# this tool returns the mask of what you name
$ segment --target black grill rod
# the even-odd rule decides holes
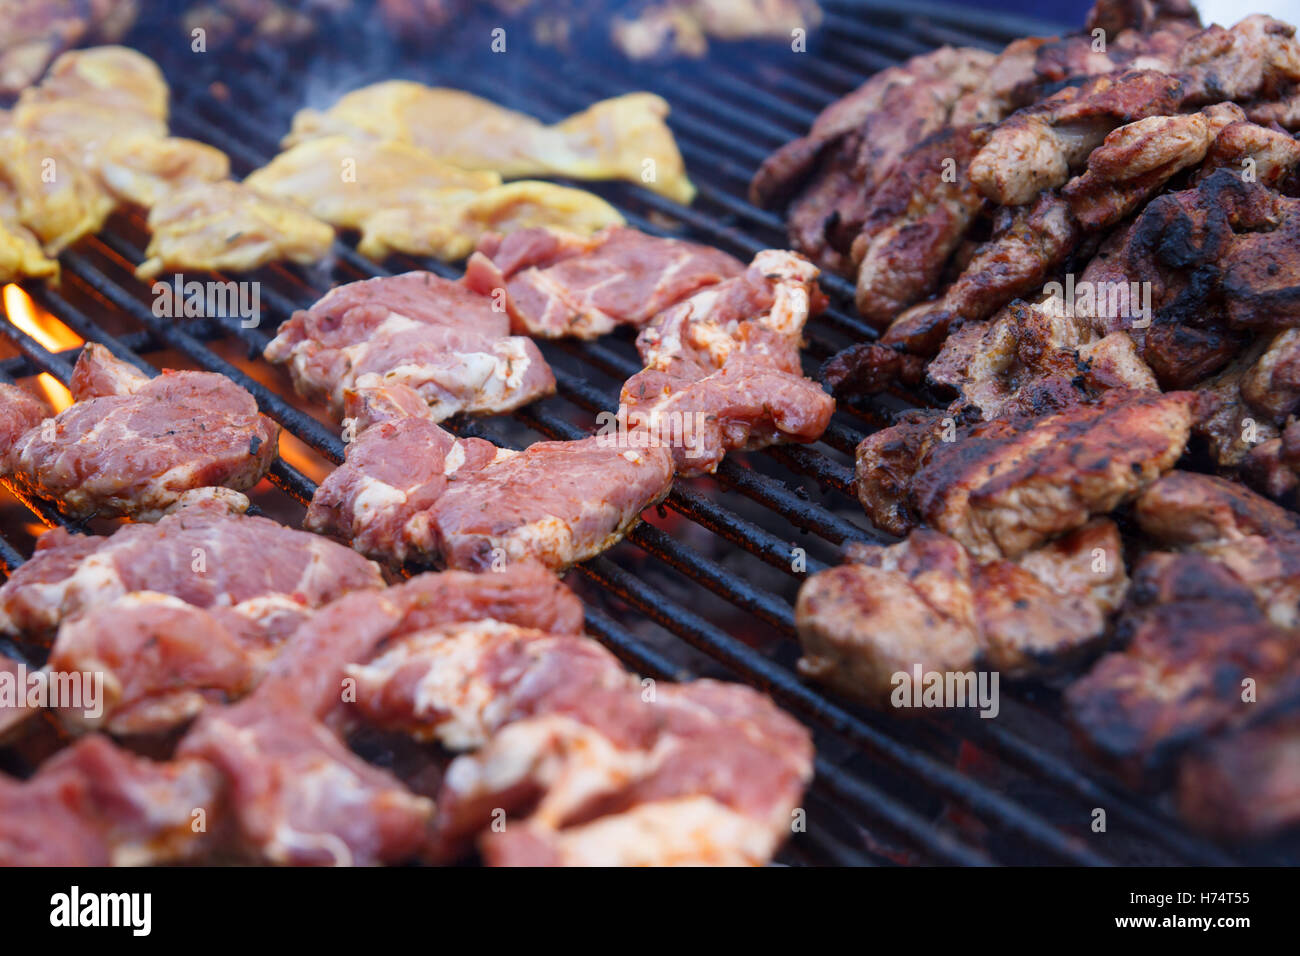
[[[39,371],[27,356],[21,355],[0,361],[0,381],[8,381],[33,375]],[[146,349],[152,340],[147,332],[134,332],[117,338],[129,348]],[[83,346],[78,345],[71,348],[52,353],[67,362],[74,363]],[[37,302],[41,302],[44,286],[37,286],[29,291]]]
[[[63,261],[79,279],[139,321],[153,335],[155,340],[179,351],[205,370],[225,375],[250,392],[258,402],[259,408],[315,450],[336,463],[342,460],[342,444],[341,439],[315,418],[294,408],[265,386],[257,382],[209,349],[200,341],[177,326],[154,316],[151,310],[94,266],[81,253],[66,253]]]
[[[1237,861],[1221,849],[1206,841],[1189,836],[1176,822],[1166,816],[1154,814],[1134,800],[1099,784],[1057,756],[994,721],[976,718],[962,721],[962,727],[982,748],[995,753],[1013,765],[1026,769],[1039,779],[1048,780],[1063,790],[1073,793],[1090,807],[1105,807],[1113,818],[1122,819],[1124,826],[1133,828],[1145,838],[1155,841],[1193,863],[1210,866],[1234,865]]]
[[[987,865],[991,862],[986,855],[961,843],[892,797],[866,782],[856,778],[822,757],[815,761],[815,785],[823,785],[870,817],[880,819],[921,846],[932,858],[962,865]],[[589,629],[643,676],[680,681],[692,679],[691,670],[677,667],[634,637],[604,612],[587,607],[586,623]],[[599,576],[589,571],[585,564],[575,569],[603,586]]]
[[[1065,861],[1089,865],[1106,865],[1108,861],[1073,838],[1067,837],[1033,812],[884,733],[808,688],[789,672],[747,645],[684,609],[678,609],[642,581],[602,556],[578,567],[583,572],[698,649],[728,666],[750,683],[767,691],[777,700],[872,753],[971,810]]]

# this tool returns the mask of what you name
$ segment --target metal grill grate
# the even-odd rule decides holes
[[[588,629],[641,674],[679,678],[698,673],[744,681],[765,690],[816,732],[818,777],[807,801],[808,832],[797,834],[782,858],[788,863],[1232,863],[1235,857],[1183,830],[1159,804],[1124,791],[1096,775],[1070,747],[1050,687],[1005,692],[999,719],[900,721],[842,704],[798,679],[792,602],[803,574],[792,571],[792,548],[805,548],[807,574],[834,563],[841,543],[881,538],[869,528],[851,489],[853,448],[908,399],[898,394],[875,404],[841,409],[821,444],[730,457],[713,478],[679,482],[660,511],[619,546],[569,575],[587,603]],[[752,207],[743,198],[752,169],[775,147],[805,130],[818,110],[875,70],[945,42],[1000,48],[1012,36],[1052,30],[1047,26],[917,3],[866,6],[836,1],[806,54],[744,46],[719,59],[667,69],[631,65],[613,57],[565,56],[523,44],[502,56],[487,52],[487,27],[464,26],[467,43],[443,42],[431,58],[399,54],[359,25],[324,35],[307,51],[263,47],[241,57],[191,53],[160,27],[138,30],[129,40],[158,60],[173,87],[172,130],[226,150],[239,177],[272,158],[296,108],[325,105],[350,88],[395,75],[464,88],[551,122],[607,96],[638,89],[658,91],[673,104],[671,122],[700,195],[689,210],[628,184],[582,184],[612,201],[638,228],[709,242],[745,258],[760,248],[786,245],[781,217]],[[265,412],[316,456],[337,463],[344,450],[335,428],[301,409],[282,374],[254,360],[279,323],[336,284],[420,267],[453,277],[459,269],[399,256],[378,267],[340,240],[328,269],[269,268],[250,278],[261,282],[262,327],[244,330],[236,317],[177,321],[153,316],[149,287],[131,276],[147,238],[141,213],[116,216],[106,231],[62,256],[65,278],[60,289],[32,288],[36,301],[77,333],[150,372],[162,364],[222,372],[249,390]],[[630,337],[615,336],[593,343],[543,343],[559,383],[559,395],[503,418],[451,422],[454,431],[512,445],[588,434],[597,411],[616,408],[619,384],[640,368]],[[874,334],[852,314],[850,284],[833,277],[824,283],[835,306],[809,327],[808,369],[846,344]],[[52,354],[9,322],[0,328],[21,354],[0,362],[0,380],[47,372],[66,384],[78,350]],[[292,524],[316,487],[303,471],[281,459],[270,477],[277,491],[263,506]],[[0,562],[12,569],[23,560],[24,543],[0,539]],[[44,525],[63,522],[52,506],[31,500],[25,504]],[[1089,833],[1093,807],[1107,809],[1109,834]]]

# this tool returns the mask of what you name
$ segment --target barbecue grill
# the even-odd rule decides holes
[[[900,393],[841,408],[820,444],[730,456],[713,477],[679,482],[662,507],[618,547],[574,569],[568,578],[586,603],[588,629],[634,669],[650,677],[717,676],[758,686],[814,730],[818,751],[815,782],[805,801],[806,821],[779,858],[788,864],[989,863],[1152,864],[1295,861],[1295,847],[1224,849],[1184,830],[1160,799],[1132,793],[1115,784],[1071,745],[1052,686],[1003,687],[1000,715],[992,720],[946,714],[905,719],[866,712],[799,679],[792,601],[804,576],[834,563],[845,542],[884,540],[867,522],[852,492],[852,453],[859,440],[919,397]],[[140,24],[125,41],[158,60],[172,87],[172,132],[213,144],[229,154],[238,177],[271,160],[295,110],[329,104],[347,89],[394,76],[462,88],[551,122],[605,97],[640,89],[661,93],[673,106],[670,121],[700,195],[688,209],[629,184],[581,184],[611,200],[638,229],[710,243],[747,259],[760,248],[786,246],[783,221],[743,199],[752,170],[772,149],[806,130],[817,112],[877,70],[946,42],[997,49],[1016,36],[1057,32],[1054,25],[927,4],[825,2],[826,20],[801,53],[780,44],[715,46],[708,60],[663,67],[630,63],[594,41],[566,54],[533,43],[523,28],[508,31],[506,53],[490,52],[491,21],[476,14],[418,52],[397,45],[376,26],[342,20],[326,22],[310,44],[195,53],[177,23],[153,20]],[[147,240],[142,213],[116,215],[104,232],[64,254],[61,287],[29,287],[36,311],[21,291],[8,290],[0,351],[0,381],[45,374],[67,384],[82,338],[144,369],[191,367],[225,374],[253,393],[263,411],[286,428],[283,458],[253,496],[256,508],[296,527],[319,479],[344,453],[337,427],[293,396],[287,376],[257,358],[278,324],[337,284],[423,267],[454,278],[460,268],[399,256],[379,266],[358,255],[347,238],[336,241],[333,262],[313,269],[277,266],[238,279],[260,282],[261,323],[244,329],[239,316],[163,319],[153,314],[151,287],[131,275]],[[594,342],[541,342],[558,380],[559,395],[500,418],[451,421],[453,431],[512,446],[591,434],[597,412],[616,409],[620,382],[641,368],[630,336],[616,335]],[[808,325],[807,371],[844,346],[875,335],[852,311],[852,285],[826,276],[832,309]],[[12,571],[30,553],[36,527],[68,523],[49,504],[6,496],[0,500],[0,563]],[[0,758],[13,773],[30,770],[11,752]],[[34,665],[32,648],[0,647]],[[1097,807],[1105,811],[1106,832],[1092,832]]]

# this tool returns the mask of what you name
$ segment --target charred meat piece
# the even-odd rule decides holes
[[[956,539],[982,562],[999,557],[1013,558],[1053,536],[1084,525],[1092,515],[1103,514],[1133,497],[1175,463],[1187,442],[1197,402],[1195,393],[1156,393],[1119,388],[1107,391],[1096,402],[1078,405],[1045,417],[1022,415],[959,427],[955,423],[895,426],[892,434],[869,435],[858,448],[857,487],[869,514],[886,516],[892,533],[905,533],[919,521]],[[875,473],[882,461],[889,470],[889,480],[881,482]],[[878,502],[874,492],[883,485],[885,493]]]
[[[1290,83],[1300,80],[1300,41],[1295,40],[1295,27],[1262,14],[1245,17],[1230,29],[1214,24],[1187,40],[1180,49],[1175,71],[1184,86],[1183,105],[1194,106],[1226,100],[1242,102],[1269,98]]]
[[[41,535],[33,558],[18,568],[0,588],[0,633],[47,639],[62,621],[85,614],[130,592],[149,590],[168,594],[200,609],[227,608],[253,622],[270,641],[286,637],[312,610],[349,591],[383,587],[379,568],[353,552],[320,537],[283,527],[268,519],[233,513],[227,501],[206,499],[183,507],[154,524],[126,524],[109,537],[76,536],[58,528]]]
[[[1135,606],[1125,612],[1119,631],[1131,636],[1126,649],[1103,657],[1089,673],[1067,689],[1065,700],[1070,719],[1088,748],[1135,786],[1156,786],[1167,781],[1180,755],[1191,745],[1247,717],[1255,706],[1245,691],[1252,681],[1261,700],[1269,699],[1277,686],[1296,670],[1294,634],[1271,623],[1253,600],[1252,592],[1226,567],[1205,554],[1150,554],[1135,570],[1132,589]]]
[[[1176,795],[1179,814],[1198,830],[1222,840],[1238,841],[1270,838],[1300,823],[1300,809],[1297,770],[1300,766],[1300,682],[1276,694],[1276,703],[1256,705],[1261,709],[1237,726],[1196,746],[1179,764]]]
[[[938,409],[918,409],[905,412],[895,424],[868,435],[856,448],[855,486],[858,497],[873,525],[884,532],[902,537],[920,524],[911,497],[912,480],[917,470],[928,455],[931,444],[949,434],[955,437],[957,421]]]
[[[1285,133],[1254,122],[1234,122],[1223,128],[1214,140],[1194,178],[1194,183],[1206,178],[1219,169],[1227,169],[1242,175],[1249,173],[1255,181],[1293,197],[1300,184],[1296,174],[1300,167],[1300,141]]]
[[[1087,317],[1065,307],[1060,298],[1049,298],[1035,305],[1016,300],[989,321],[967,323],[950,334],[938,356],[928,365],[927,376],[931,383],[955,390],[959,397],[948,411],[963,420],[1047,414],[1089,401],[1112,388],[1159,391],[1152,372],[1138,355],[1130,335],[1119,331],[1098,337]]]
[[[790,238],[795,247],[823,266],[836,271],[847,272],[851,245],[860,231],[873,194],[907,150],[947,124],[955,111],[962,113],[953,122],[970,123],[999,118],[970,107],[968,97],[982,90],[993,55],[972,49],[946,47],[879,72],[856,91],[830,105],[818,117],[807,135],[782,147],[763,163],[750,186],[750,199],[759,205],[774,206],[793,199],[788,218]]]
[[[654,237],[630,228],[611,228],[587,239],[536,228],[486,237],[467,266],[465,284],[473,290],[489,297],[502,289],[514,332],[550,338],[569,337],[593,339],[625,324],[639,329],[661,312],[703,288],[743,274],[745,265],[723,252],[694,243]]]
[[[1090,652],[1106,633],[1107,617],[1119,607],[1127,585],[1118,530],[1112,522],[1100,519],[1023,556],[1017,561],[995,560],[981,565],[955,540],[933,531],[917,530],[901,543],[887,547],[852,545],[847,564],[814,575],[801,588],[795,612],[804,653],[799,665],[800,672],[877,706],[886,706],[899,673],[966,672],[985,666],[1015,678],[1057,669]]]
[[[1000,123],[971,161],[969,177],[984,196],[997,203],[1014,206],[1032,202],[1042,191],[1063,185],[1114,128],[1148,116],[1175,113],[1183,94],[1178,80],[1157,71],[1137,70],[1089,78],[1079,85],[1067,87],[1037,104],[1021,109]]]
[[[1044,418],[1023,417],[978,424],[958,435],[956,442],[935,442],[912,481],[912,498],[917,512],[930,527],[953,536],[979,559],[1013,558],[1053,536],[1085,524],[1091,515],[1103,514],[1135,496],[1179,459],[1187,442],[1197,397],[1189,393],[1159,394],[1118,389],[1106,392],[1093,404],[1077,406]]]
[[[746,274],[704,289],[660,315],[638,336],[637,347],[647,367],[624,383],[620,396],[620,430],[627,433],[630,441],[670,449],[677,473],[689,475],[715,471],[727,451],[760,448],[779,442],[815,442],[827,428],[835,403],[817,384],[803,376],[800,359],[801,333],[808,318],[824,308],[824,298],[816,285],[817,268],[795,253],[766,249],[757,254]]]
[[[895,385],[914,387],[925,381],[926,359],[890,347],[868,342],[857,344],[841,351],[825,362],[819,372],[819,377],[836,396],[846,397],[870,395],[886,391]]]
[[[152,380],[112,356],[105,347],[92,343],[83,350],[72,380],[75,404],[54,418],[50,426],[31,429],[12,447],[7,460],[12,480],[29,493],[51,497],[68,516],[127,515],[148,520],[175,504],[183,493],[216,486],[242,491],[258,483],[277,457],[279,427],[259,412],[252,395],[222,375],[203,372],[166,372]]]
[[[983,319],[993,314],[1015,298],[1040,291],[1047,280],[1066,262],[1078,243],[1080,231],[1067,202],[1053,190],[1042,193],[1032,205],[999,210],[992,238],[978,247],[960,275],[939,298],[915,306],[898,315],[880,341],[919,355],[934,355],[954,322]]]
[[[349,669],[357,683],[357,709],[367,720],[469,753],[452,761],[439,794],[438,838],[444,855],[455,856],[475,834],[484,857],[492,864],[585,865],[764,863],[770,858],[787,830],[789,816],[811,774],[811,749],[806,731],[751,689],[708,681],[657,687],[653,695],[606,650],[583,636],[561,636],[486,620],[411,634],[388,644],[369,663]],[[504,834],[489,832],[493,807],[523,816]]]
[[[430,273],[413,272],[395,276],[366,280],[336,287],[309,309],[295,313],[266,347],[265,356],[271,363],[288,364],[297,391],[305,397],[328,404],[337,415],[343,411],[346,390],[403,384],[421,393],[437,422],[459,412],[483,414],[513,410],[555,390],[554,375],[534,343],[528,338],[510,335],[508,315],[493,308],[493,299]]]
[[[31,779],[21,782],[0,777],[0,866],[71,866],[143,865],[181,861],[202,852],[210,839],[220,812],[221,788],[217,774],[202,761],[186,760],[158,764],[120,749],[103,736],[87,737],[50,758]],[[213,826],[208,833],[197,833],[193,825],[196,809],[204,809]]]
[[[901,310],[932,293],[946,264],[962,240],[983,203],[966,170],[977,148],[971,127],[947,127],[908,149],[872,194],[861,231],[852,246],[852,259],[857,265],[856,305],[863,318],[884,329]]]
[[[1225,127],[1244,120],[1245,114],[1233,103],[1211,105],[1196,113],[1165,116],[1149,116],[1113,130],[1087,158],[1087,171],[1071,180],[1062,190],[1076,218],[1085,230],[1095,232],[1121,221],[1152,196],[1179,171],[1200,163]]]

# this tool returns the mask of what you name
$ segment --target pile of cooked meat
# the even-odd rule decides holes
[[[911,408],[857,447],[855,489],[873,526],[899,541],[851,545],[842,564],[805,581],[796,604],[804,674],[877,707],[889,707],[900,674],[992,672],[1065,684],[1064,707],[1084,747],[1136,788],[1172,788],[1188,821],[1220,837],[1261,838],[1300,823],[1295,794],[1300,692],[1300,564],[1294,565],[1300,462],[1296,214],[1300,212],[1300,144],[1287,129],[1299,128],[1300,45],[1291,26],[1260,16],[1206,29],[1180,0],[1101,0],[1078,35],[1013,42],[1000,56],[945,48],[883,73],[823,113],[810,134],[768,159],[753,182],[757,199],[789,199],[793,243],[828,267],[856,277],[858,310],[884,334],[833,357],[822,374],[843,398],[925,385],[929,406]]]
[[[551,572],[527,561],[490,574],[427,573],[390,588],[370,561],[324,538],[243,514],[235,501],[206,499],[182,507],[156,524],[128,524],[107,538],[48,532],[34,557],[0,586],[0,634],[50,646],[46,669],[105,675],[98,713],[61,705],[50,715],[73,740],[25,780],[0,779],[0,864],[95,865],[191,861],[345,865],[460,860],[475,850],[489,863],[503,865],[760,864],[781,846],[812,770],[812,741],[804,728],[751,688],[706,680],[660,685],[640,680],[582,631],[582,606]],[[384,768],[368,762],[348,744],[367,737],[411,741],[412,758]],[[41,709],[0,711],[0,734],[18,738],[43,722]],[[11,675],[25,665],[0,658]]]

